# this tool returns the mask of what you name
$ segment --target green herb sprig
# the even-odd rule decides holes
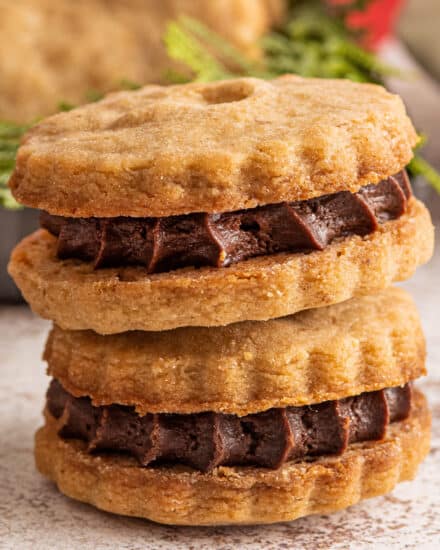
[[[294,11],[295,15],[282,29],[263,38],[262,43],[264,55],[270,74],[276,76],[289,72],[308,77],[333,78],[347,78],[351,80],[362,82],[382,82],[384,77],[397,72],[394,68],[381,62],[375,55],[361,48],[354,42],[339,18],[331,18],[320,4],[311,3],[299,7]]]
[[[0,206],[10,209],[18,209],[22,207],[16,202],[7,186],[7,183],[15,166],[15,160],[16,154],[21,138],[30,126],[26,125],[21,125],[9,122],[0,122]]]
[[[182,17],[168,25],[164,38],[165,45],[170,58],[184,65],[186,69],[184,73],[173,72],[167,75],[170,82],[219,80],[239,76],[249,76],[263,78],[271,78],[288,73],[293,73],[308,77],[348,78],[356,81],[381,83],[386,76],[398,73],[395,68],[383,63],[374,55],[359,47],[348,34],[341,20],[333,18],[318,4],[299,6],[295,11],[295,16],[286,23],[284,27],[263,37],[261,42],[262,54],[261,59],[250,59],[226,40],[200,22],[188,17]]]

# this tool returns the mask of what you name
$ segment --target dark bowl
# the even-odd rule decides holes
[[[0,301],[7,302],[16,302],[21,300],[21,295],[6,270],[10,254],[15,244],[25,236],[35,230],[38,226],[38,220],[39,214],[37,210],[26,209],[15,211],[10,211],[0,208],[0,233],[1,237],[0,244]]]

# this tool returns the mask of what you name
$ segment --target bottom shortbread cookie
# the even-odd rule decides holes
[[[429,450],[430,438],[430,416],[426,401],[422,394],[416,392],[412,411],[408,419],[391,425],[384,440],[351,445],[343,455],[336,457],[324,457],[317,460],[287,463],[277,470],[248,467],[219,467],[213,473],[204,474],[182,466],[143,468],[133,459],[116,455],[90,455],[85,452],[85,443],[78,440],[63,440],[56,434],[56,422],[50,417],[36,435],[36,464],[41,473],[53,480],[64,494],[107,511],[125,515],[141,517],[165,524],[196,525],[268,523],[292,520],[310,514],[333,512],[352,505],[364,499],[384,494],[392,490],[398,482],[412,479],[419,465]]]

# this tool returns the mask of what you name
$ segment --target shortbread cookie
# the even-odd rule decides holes
[[[356,503],[360,500],[387,493],[393,489],[397,482],[412,479],[419,465],[429,450],[430,432],[430,417],[424,397],[416,392],[414,405],[408,419],[391,425],[385,440],[352,444],[340,457],[327,456],[312,461],[288,462],[276,470],[252,467],[218,467],[211,473],[202,473],[183,466],[140,467],[134,458],[113,455],[93,456],[86,452],[85,443],[79,440],[63,440],[57,434],[56,422],[49,415],[44,426],[36,434],[36,462],[40,472],[55,481],[61,491],[71,497],[110,512],[146,518],[161,523],[188,525],[267,523],[291,520],[306,515],[336,511]]]
[[[391,288],[377,294],[353,299],[340,304],[301,312],[294,316],[263,322],[244,322],[225,327],[203,328],[184,328],[161,332],[131,332],[103,337],[91,331],[64,331],[55,325],[47,341],[44,357],[48,364],[48,373],[60,381],[65,389],[75,396],[91,396],[94,406],[116,403],[133,406],[140,415],[150,412],[185,413],[208,411],[245,415],[275,407],[297,406],[342,398],[387,387],[397,386],[424,375],[425,343],[417,311],[411,298],[403,289]]]
[[[18,202],[63,216],[83,217],[142,216],[158,217],[200,212],[225,212],[285,201],[298,201],[341,191],[357,192],[362,185],[374,184],[402,170],[412,157],[412,147],[417,143],[417,136],[400,98],[375,85],[354,83],[346,80],[310,79],[287,75],[271,81],[247,78],[209,83],[195,83],[168,87],[148,86],[140,90],[114,94],[99,102],[48,118],[30,130],[18,151],[16,168],[9,184]]]
[[[245,320],[265,320],[291,314],[304,309],[337,303],[355,296],[373,293],[388,286],[394,281],[403,280],[412,275],[416,267],[430,259],[433,247],[433,229],[428,210],[418,201],[411,197],[405,213],[398,219],[379,226],[377,230],[365,237],[353,236],[334,242],[323,250],[305,254],[280,254],[250,259],[225,268],[182,269],[172,272],[148,275],[142,267],[113,268],[94,270],[93,264],[76,260],[61,260],[56,257],[56,238],[41,230],[23,240],[14,250],[9,267],[10,273],[35,312],[46,318],[51,319],[62,328],[74,330],[90,329],[102,334],[123,332],[130,330],[162,330],[185,326],[208,326],[223,325]]]

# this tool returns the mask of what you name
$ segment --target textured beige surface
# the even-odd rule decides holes
[[[50,117],[29,131],[18,152],[16,168],[9,184],[18,202],[65,216],[164,216],[201,211],[213,212],[237,210],[274,202],[299,200],[343,190],[356,191],[363,185],[377,182],[400,171],[410,160],[417,137],[400,98],[375,85],[338,80],[305,79],[289,75],[270,81],[246,78],[212,83],[196,83],[168,87],[148,86],[138,91],[113,94],[102,101]]]
[[[387,287],[393,282],[409,278],[418,266],[431,258],[433,243],[433,230],[428,210],[419,202],[412,198],[405,214],[397,220],[385,223],[375,232],[365,237],[353,236],[334,243],[322,251],[316,251],[309,254],[281,254],[244,261],[227,268],[180,269],[169,273],[147,275],[142,267],[94,270],[92,264],[74,260],[59,260],[56,256],[56,238],[41,229],[25,239],[14,249],[9,266],[9,271],[33,310],[41,316],[52,320],[62,328],[75,330],[90,329],[102,334],[123,332],[130,330],[161,330],[187,326],[213,326],[248,320],[265,320],[291,314],[304,309],[337,303],[358,295],[366,295]]]
[[[36,464],[41,473],[53,480],[64,494],[107,511],[146,518],[162,523],[186,525],[206,525],[281,522],[316,513],[328,513],[345,508],[363,499],[381,495],[391,491],[398,482],[412,479],[420,463],[429,451],[430,439],[430,417],[425,399],[417,392],[414,407],[408,420],[390,425],[385,440],[350,445],[347,451],[339,457],[326,457],[310,462],[288,463],[276,470],[248,467],[220,467],[211,474],[202,474],[183,467],[157,468],[141,468],[134,459],[112,456],[91,456],[84,451],[84,443],[77,440],[64,441],[56,435],[56,423],[48,416],[45,426],[36,435]]]
[[[391,288],[375,295],[358,298],[336,305],[306,311],[290,317],[262,322],[245,322],[225,327],[203,328],[185,328],[162,332],[134,332],[102,337],[91,331],[64,331],[54,326],[46,346],[45,359],[48,363],[48,373],[59,380],[68,391],[76,396],[90,395],[95,405],[117,403],[135,406],[139,413],[158,412],[188,413],[209,410],[243,415],[262,411],[272,407],[296,406],[341,398],[379,389],[401,385],[424,374],[425,344],[418,314],[410,296],[401,289]]]
[[[0,31],[3,46],[0,50],[0,118],[28,122],[34,119],[57,111],[60,101],[68,101],[76,104],[85,102],[87,93],[93,90],[105,91],[117,89],[122,79],[128,79],[142,84],[161,80],[170,64],[161,40],[167,22],[184,13],[198,18],[246,50],[254,50],[256,41],[283,12],[284,0],[224,0],[216,1],[194,0],[36,0],[0,0]]]

